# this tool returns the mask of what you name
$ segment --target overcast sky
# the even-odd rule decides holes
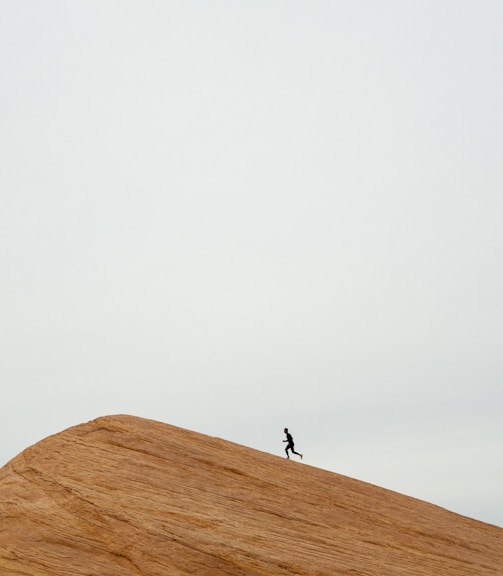
[[[498,0],[297,1],[5,0],[0,2],[0,306],[1,342],[0,465],[50,434],[105,414],[125,413],[155,419],[283,456],[283,428],[288,425],[307,463],[426,500],[459,513],[503,526],[502,389],[503,197],[503,4]]]

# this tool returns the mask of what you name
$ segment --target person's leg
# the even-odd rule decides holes
[[[286,454],[287,458],[290,458],[289,453],[290,446],[288,443],[285,449]]]
[[[301,460],[303,457],[304,456],[300,453],[299,453],[294,450],[294,446],[292,443],[291,447],[292,453],[296,454],[296,455],[300,456]]]

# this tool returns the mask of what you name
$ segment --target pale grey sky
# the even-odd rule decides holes
[[[283,427],[288,425],[306,462],[429,501],[465,515],[503,526],[502,402],[503,178],[501,165],[503,122],[503,4],[498,1],[187,1],[119,0],[53,1],[3,0],[0,4],[1,384],[0,465],[45,436],[104,414],[127,413],[167,422],[283,456]]]

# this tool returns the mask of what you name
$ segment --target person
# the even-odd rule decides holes
[[[303,456],[302,454],[295,451],[294,448],[294,443],[292,435],[289,433],[288,428],[284,428],[284,432],[286,435],[286,439],[282,442],[287,442],[287,446],[285,450],[288,459],[290,458],[289,454],[289,450],[291,450],[293,454],[299,455],[302,461]]]

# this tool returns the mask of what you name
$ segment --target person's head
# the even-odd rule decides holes
[[[288,428],[284,428],[284,433],[288,433]]]

